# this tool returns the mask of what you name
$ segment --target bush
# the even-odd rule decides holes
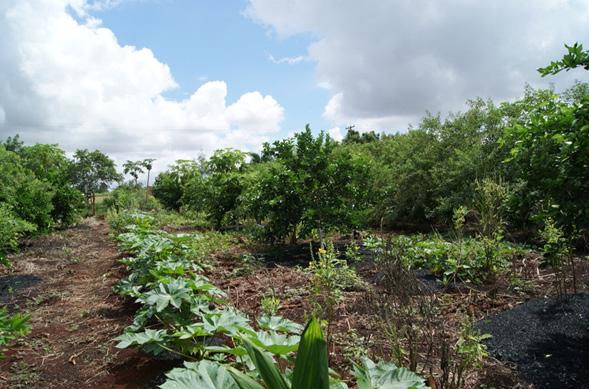
[[[183,193],[183,188],[177,176],[170,172],[165,172],[159,174],[155,179],[152,190],[155,197],[166,208],[174,210],[179,210],[181,205],[180,199],[181,200]]]
[[[51,216],[54,221],[62,226],[69,226],[75,224],[80,218],[80,214],[85,206],[84,198],[81,192],[69,185],[64,185],[56,188],[52,201],[53,209],[51,213]]]
[[[8,252],[16,250],[18,246],[18,240],[25,232],[32,232],[36,230],[36,227],[32,224],[18,218],[7,204],[0,203],[0,263],[7,265],[5,256]]]
[[[114,210],[116,213],[124,210],[135,210],[150,211],[162,208],[153,195],[146,194],[146,190],[142,187],[131,184],[124,184],[110,192],[108,197],[106,197],[103,203],[107,210]]]
[[[392,238],[389,243],[377,238],[368,238],[364,245],[376,254],[378,261],[390,254],[401,259],[403,266],[427,269],[440,278],[443,284],[447,285],[453,282],[471,282],[477,284],[481,284],[488,281],[495,276],[507,270],[514,256],[524,253],[523,248],[508,243],[486,238],[467,238],[450,241],[444,239],[439,235],[428,237],[421,235],[407,236],[402,235]]]

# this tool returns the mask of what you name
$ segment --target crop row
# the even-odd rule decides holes
[[[122,213],[110,219],[121,249],[130,255],[121,261],[127,266],[130,274],[115,287],[116,293],[133,298],[140,306],[131,325],[117,339],[119,348],[139,347],[156,357],[174,356],[185,360],[185,367],[172,370],[162,388],[264,388],[255,382],[264,381],[269,388],[275,387],[266,380],[261,362],[273,363],[278,360],[278,366],[293,366],[295,354],[299,347],[302,326],[281,316],[264,314],[253,321],[246,315],[229,304],[224,293],[213,285],[203,272],[209,266],[210,240],[214,238],[205,234],[172,234],[156,230],[152,216],[139,213]],[[378,388],[394,382],[401,388],[424,387],[423,380],[412,372],[384,362],[376,364],[365,357],[363,366],[356,366],[355,373],[359,384],[364,383],[363,388]],[[332,371],[327,388],[348,388]],[[283,372],[278,373],[287,388],[291,387],[292,370],[287,367]]]

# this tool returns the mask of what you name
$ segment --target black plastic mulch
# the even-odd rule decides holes
[[[486,341],[490,353],[497,359],[514,363],[523,379],[539,388],[589,388],[589,294],[580,294],[561,298],[543,298],[533,299],[510,310],[487,318],[479,322],[477,326],[482,332],[491,334],[492,338]]]

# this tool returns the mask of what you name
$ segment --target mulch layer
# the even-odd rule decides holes
[[[491,316],[480,322],[478,327],[482,332],[491,334],[492,338],[486,342],[492,355],[499,360],[515,364],[522,377],[539,389],[558,388],[589,388],[589,294],[579,294],[563,297],[535,298],[510,310]]]

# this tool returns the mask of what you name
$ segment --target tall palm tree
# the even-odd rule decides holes
[[[138,178],[139,174],[143,173],[143,166],[144,168],[142,161],[132,161],[128,160],[123,164],[124,172],[125,174],[129,174],[133,177],[135,181],[135,185],[137,186],[138,182]]]
[[[157,160],[156,159],[148,158],[141,161],[140,165],[146,169],[147,171],[146,193],[146,201],[147,201],[149,190],[150,172],[153,166],[153,162]]]

